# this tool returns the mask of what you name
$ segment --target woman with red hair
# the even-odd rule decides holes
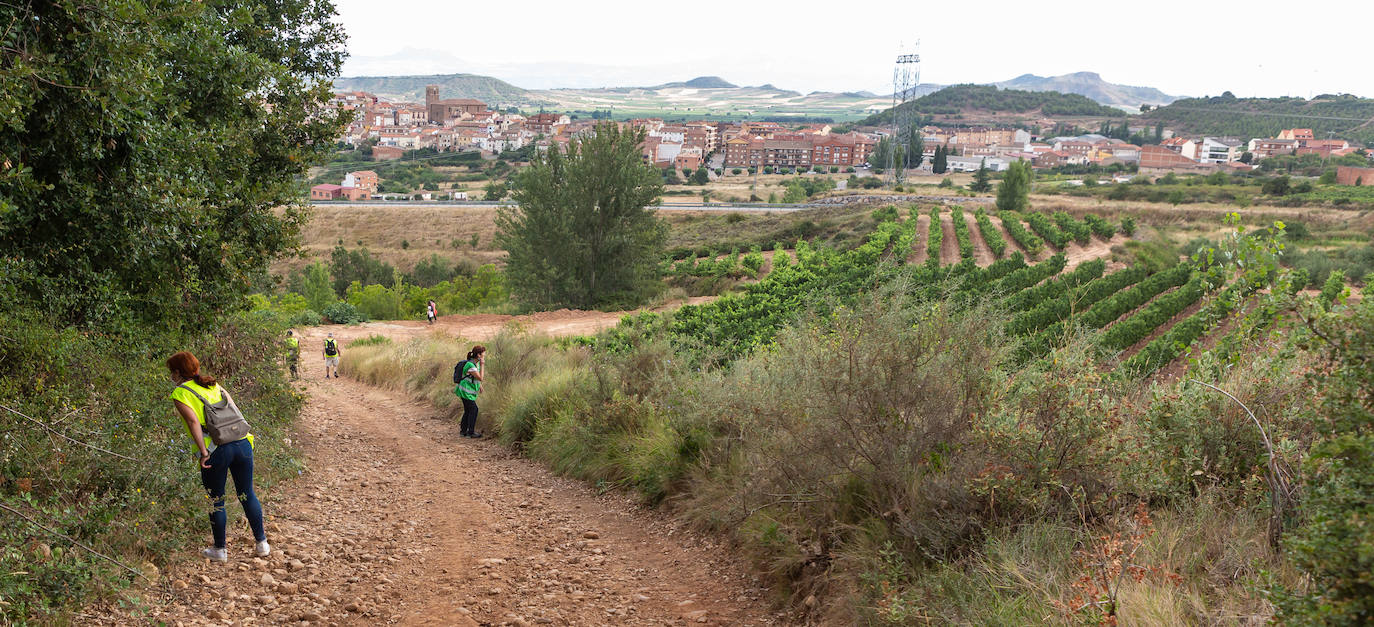
[[[232,475],[236,491],[256,541],[255,554],[265,558],[270,552],[263,523],[262,509],[253,489],[253,435],[249,433],[240,439],[215,446],[206,428],[206,404],[217,405],[227,397],[232,405],[230,394],[218,385],[214,377],[200,372],[200,363],[192,353],[183,350],[171,356],[166,363],[173,381],[178,384],[169,397],[183,421],[195,447],[202,483],[214,504],[210,517],[215,546],[202,550],[202,555],[216,562],[227,562],[226,533],[227,519],[224,500],[227,477]]]

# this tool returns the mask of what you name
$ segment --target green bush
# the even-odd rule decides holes
[[[283,377],[284,327],[271,317],[238,314],[185,332],[130,330],[119,333],[86,333],[51,327],[49,317],[0,305],[0,396],[6,406],[49,424],[61,418],[61,429],[88,444],[131,459],[125,459],[79,445],[55,444],[48,431],[6,410],[0,413],[5,442],[0,458],[0,503],[29,515],[43,524],[138,569],[146,562],[163,569],[178,562],[187,546],[208,538],[205,495],[191,462],[193,446],[166,399],[171,387],[163,359],[177,350],[190,350],[233,394],[256,434],[257,486],[262,491],[299,471],[299,462],[285,438],[303,400]],[[0,512],[0,599],[0,623],[65,624],[79,605],[116,595],[130,582],[128,573],[6,512]],[[230,517],[240,516],[231,505]]]
[[[332,324],[356,324],[367,321],[367,317],[353,305],[347,302],[339,301],[328,305],[319,313]]]
[[[1374,398],[1374,299],[1364,299],[1349,316],[1329,315],[1315,322],[1325,338],[1323,352],[1331,369],[1310,375],[1310,389],[1318,392],[1319,407],[1315,423],[1321,435],[1303,469],[1303,522],[1285,542],[1296,567],[1311,579],[1310,589],[1285,591],[1278,598],[1281,622],[1288,624],[1365,625],[1374,614],[1374,499],[1369,498],[1374,492],[1374,411],[1370,399]]]
[[[291,315],[287,320],[287,324],[294,327],[305,326],[319,326],[323,322],[322,315],[312,310],[304,310]]]

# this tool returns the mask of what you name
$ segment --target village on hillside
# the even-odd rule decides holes
[[[1272,138],[1184,137],[1162,127],[1154,129],[1157,143],[1141,145],[1096,133],[1049,137],[1023,128],[973,126],[956,128],[927,125],[920,127],[924,155],[915,169],[920,173],[971,172],[983,168],[993,172],[1005,171],[1014,161],[1028,161],[1035,170],[1073,166],[1121,166],[1141,174],[1243,172],[1255,169],[1261,160],[1278,155],[1318,154],[1325,158],[1340,157],[1362,149],[1343,138],[1317,138],[1311,129],[1285,129]],[[643,160],[662,170],[681,170],[686,177],[701,169],[713,178],[742,173],[854,172],[868,167],[880,141],[891,134],[891,129],[871,127],[837,133],[830,124],[787,125],[770,121],[721,122],[704,120],[676,123],[657,118],[640,118],[613,123],[644,132]],[[578,119],[567,114],[542,112],[526,116],[514,111],[500,111],[477,99],[440,99],[438,85],[429,85],[424,103],[390,102],[368,92],[336,93],[330,103],[333,108],[357,112],[340,141],[352,147],[368,146],[372,161],[397,161],[409,151],[428,150],[439,152],[480,151],[486,158],[532,146],[538,151],[565,145],[606,120]],[[406,196],[378,193],[378,173],[369,169],[348,172],[338,184],[313,185],[309,196],[314,201],[380,199]],[[1374,180],[1374,169],[1343,166],[1338,170],[1338,184],[1353,185]],[[468,200],[466,191],[454,190],[444,193],[423,193],[423,199]],[[1059,128],[1054,119],[1043,119],[1036,128]],[[935,159],[937,149],[945,158]]]

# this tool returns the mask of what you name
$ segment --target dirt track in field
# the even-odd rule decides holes
[[[297,434],[307,462],[303,477],[261,492],[273,552],[266,560],[251,557],[252,539],[235,504],[230,503],[229,564],[190,560],[162,575],[161,597],[137,615],[122,607],[83,617],[92,624],[243,625],[297,623],[336,625],[402,624],[407,625],[768,625],[788,622],[770,610],[766,592],[731,551],[616,493],[598,494],[584,483],[557,477],[538,463],[517,456],[494,441],[459,438],[457,425],[440,409],[349,379],[323,379],[321,361],[312,348],[303,351],[301,389],[308,397]],[[303,332],[304,347],[319,346],[328,331],[343,339],[353,335],[384,334],[397,339],[436,329],[422,323],[387,323],[353,327],[315,327]],[[520,319],[546,333],[576,333],[619,318],[615,313],[593,316],[554,313]],[[434,326],[475,340],[496,332],[508,317],[453,316]]]

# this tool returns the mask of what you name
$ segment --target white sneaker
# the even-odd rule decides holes
[[[269,555],[271,550],[269,543],[265,540],[256,543],[255,548],[255,555],[258,557],[265,557]]]
[[[227,549],[223,548],[215,548],[206,548],[202,550],[202,556],[205,557],[213,562],[218,562],[223,563],[227,562]]]

